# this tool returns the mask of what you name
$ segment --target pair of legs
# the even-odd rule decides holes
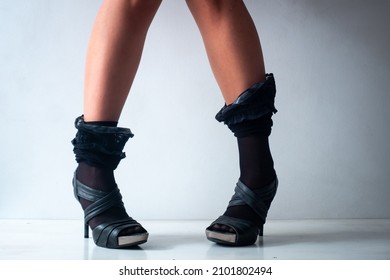
[[[84,114],[85,121],[118,121],[139,65],[147,32],[155,14],[161,4],[161,0],[117,0],[113,1],[105,0],[96,19],[89,46],[86,64]],[[226,104],[232,103],[239,94],[254,84],[265,79],[265,72],[263,58],[259,38],[253,22],[242,0],[186,0],[187,4],[200,30],[206,49],[212,70],[225,100]]]
[[[95,22],[88,49],[85,78],[84,107],[84,122],[92,124],[113,126],[117,124],[140,62],[143,48],[148,29],[162,1],[158,0],[104,0]],[[200,30],[212,70],[227,105],[232,104],[240,94],[255,84],[266,80],[265,68],[259,38],[254,24],[242,0],[185,0]],[[272,158],[269,149],[267,136],[256,135],[237,137],[240,156],[241,181],[251,188],[256,189],[269,184],[275,177]],[[97,190],[109,192],[115,184],[112,168],[103,168],[90,165],[80,161],[76,174],[79,181]],[[113,207],[89,221],[89,225],[93,228],[108,220],[125,219],[129,216],[123,209]],[[225,213],[233,217],[248,219],[254,222],[258,219],[257,214],[248,207],[241,205],[229,207]],[[140,226],[122,230],[121,235],[131,234],[144,231]],[[213,225],[213,229],[223,232],[233,231],[230,227],[218,223]],[[88,200],[79,199],[84,209],[91,204]]]

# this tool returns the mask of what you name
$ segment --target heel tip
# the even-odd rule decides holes
[[[260,228],[259,229],[259,233],[258,234],[259,236],[263,236],[264,232],[264,228],[262,227]]]
[[[89,228],[88,224],[85,224],[84,227],[84,238],[89,238]]]

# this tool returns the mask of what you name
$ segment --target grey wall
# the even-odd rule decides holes
[[[311,218],[390,218],[390,162],[389,141],[390,98],[389,89],[390,65],[388,52],[390,45],[389,1],[337,0],[254,1],[247,0],[247,4],[260,33],[268,72],[274,72],[277,80],[277,106],[271,143],[280,183],[279,191],[269,218],[282,219]],[[127,159],[123,161],[117,171],[117,179],[130,214],[139,219],[213,219],[222,213],[231,195],[238,176],[237,150],[235,140],[228,129],[214,120],[214,115],[224,103],[209,68],[200,36],[183,0],[164,0],[148,35],[142,62],[120,124],[131,128],[136,135],[126,146]],[[1,122],[0,153],[0,218],[82,219],[81,209],[72,195],[71,179],[75,164],[70,141],[74,135],[73,121],[82,111],[83,68],[88,38],[100,1],[50,0],[1,0],[0,5],[0,100]]]

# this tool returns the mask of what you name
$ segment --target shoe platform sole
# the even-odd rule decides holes
[[[208,230],[206,230],[206,235],[209,240],[217,243],[229,245],[236,245],[236,234],[232,233],[225,233]]]
[[[146,242],[148,238],[148,234],[146,233],[147,234],[142,234],[126,236],[122,236],[118,237],[118,246],[122,247],[126,247],[135,246]]]

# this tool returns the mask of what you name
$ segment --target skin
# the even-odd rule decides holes
[[[96,18],[91,37],[87,53],[84,90],[84,117],[85,121],[118,121],[139,65],[147,32],[161,1],[157,0],[105,0],[102,5]]]
[[[265,80],[265,70],[262,52],[257,31],[251,17],[242,1],[234,0],[186,0],[187,4],[200,30],[212,70],[226,103],[231,104],[237,97],[241,93],[256,83]]]

